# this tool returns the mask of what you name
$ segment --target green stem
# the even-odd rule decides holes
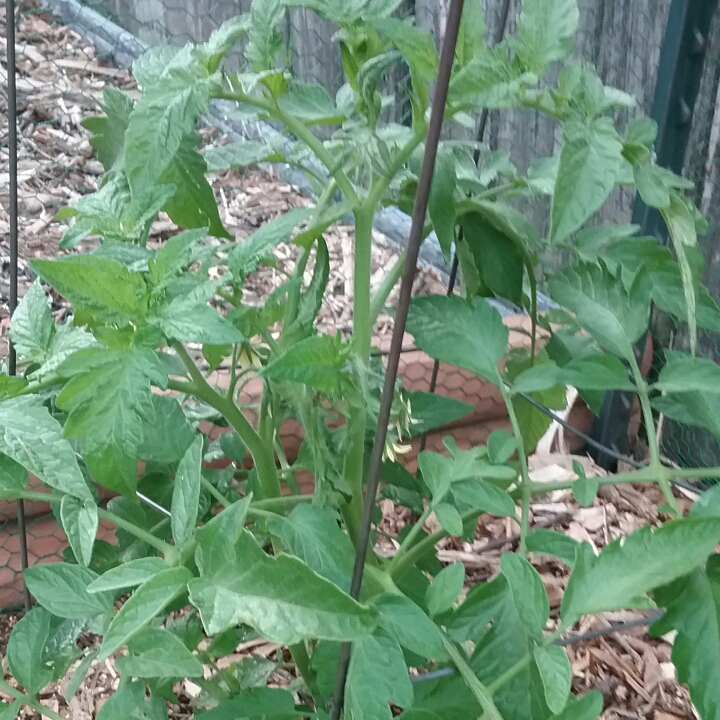
[[[389,562],[388,571],[393,579],[399,579],[409,569],[438,542],[448,536],[448,532],[440,528],[438,531],[421,539],[418,543],[407,549],[403,555],[399,553]],[[472,510],[461,515],[463,523],[467,522],[476,518],[482,514],[483,510]]]
[[[214,95],[215,98],[228,100],[246,104],[262,110],[275,119],[283,123],[285,127],[307,146],[323,164],[330,175],[334,178],[345,197],[355,205],[359,205],[360,201],[358,196],[343,169],[339,167],[335,158],[318,138],[299,120],[282,110],[277,104],[263,98],[253,97],[241,92],[229,93],[222,92]]]
[[[516,663],[509,668],[494,681],[487,686],[487,690],[493,695],[519,672],[529,665],[533,657],[532,653],[529,653],[524,656]]]
[[[97,507],[98,518],[112,522],[113,524],[131,534],[138,539],[144,542],[162,553],[170,563],[178,556],[178,550],[173,546],[158,538],[146,530],[123,518],[103,508]]]
[[[380,284],[371,298],[370,307],[370,313],[373,326],[375,325],[378,317],[383,310],[389,296],[395,286],[399,281],[402,275],[404,267],[406,252],[403,251],[391,268],[384,276]]]
[[[493,702],[491,690],[481,682],[466,660],[453,643],[451,642],[443,632],[442,638],[445,648],[448,654],[463,678],[468,687],[478,701],[483,710],[484,714],[482,717],[488,720],[504,720]]]
[[[220,493],[204,475],[201,475],[201,482],[202,486],[206,488],[213,498],[225,508],[229,507],[232,503]]]
[[[51,375],[44,379],[45,380],[30,383],[15,395],[19,396],[37,393],[43,390],[64,382],[65,378],[62,378],[56,375]]]
[[[369,362],[373,326],[370,310],[371,255],[372,243],[372,223],[375,207],[365,205],[355,211],[355,255],[354,274],[353,343],[355,352],[363,367]],[[355,544],[358,538],[363,504],[363,469],[364,461],[366,412],[359,407],[348,424],[350,443],[344,465],[344,476],[352,491],[352,498],[343,508],[343,514],[350,537]]]
[[[526,540],[529,529],[530,502],[532,497],[532,483],[530,479],[525,448],[518,419],[509,393],[502,378],[498,371],[496,384],[502,394],[515,437],[521,472],[521,482],[520,486],[521,496],[521,505],[520,540],[518,552],[522,555],[526,555]]]
[[[630,352],[629,361],[641,406],[646,432],[650,457],[650,469],[662,468],[659,447],[655,427],[654,419],[647,389],[642,373],[634,354]],[[660,472],[657,481],[668,504],[672,509],[675,516],[680,518],[681,512],[673,493],[669,479],[664,472]]]
[[[301,289],[303,276],[311,253],[312,245],[309,245],[302,249],[302,253],[296,265],[293,275],[293,280],[290,284],[283,321],[283,328],[288,328],[296,318]]]
[[[180,381],[168,381],[168,388],[192,395],[205,402],[223,415],[236,431],[247,447],[251,454],[257,470],[259,483],[264,496],[268,498],[278,497],[281,493],[279,479],[273,453],[235,404],[233,400],[218,393],[211,387],[181,343],[175,342],[173,347],[187,368],[191,378],[191,383]]]
[[[20,701],[25,705],[31,708],[45,717],[50,718],[50,720],[67,720],[69,719],[50,709],[34,698],[13,687],[3,679],[0,679],[0,687],[6,694],[11,696]]]
[[[434,509],[430,503],[425,509],[420,517],[410,530],[403,540],[392,561],[395,562],[405,554],[414,546],[415,541],[420,533],[422,532],[423,526]]]
[[[252,516],[257,513],[267,512],[271,512],[275,514],[280,514],[295,507],[296,505],[312,501],[313,495],[290,495],[285,496],[261,500],[252,503],[248,511],[248,515]]]
[[[366,205],[375,209],[380,203],[389,185],[408,160],[414,151],[425,138],[425,126],[418,129],[410,139],[398,152],[388,172],[379,178],[374,182],[366,201]]]

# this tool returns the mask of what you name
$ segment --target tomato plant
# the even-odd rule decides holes
[[[0,377],[0,496],[7,499],[50,499],[71,546],[66,562],[32,567],[24,577],[38,604],[14,628],[7,650],[8,667],[25,692],[1,684],[18,702],[57,718],[35,696],[79,659],[67,692],[75,691],[93,660],[114,656],[123,682],[98,715],[99,720],[132,717],[165,719],[176,679],[191,677],[201,687],[196,713],[202,718],[327,717],[341,642],[353,642],[344,699],[345,717],[422,719],[596,719],[603,706],[599,692],[573,697],[569,658],[555,641],[583,616],[620,608],[665,607],[657,631],[677,630],[673,658],[703,719],[717,718],[720,688],[713,678],[720,661],[720,563],[720,493],[711,491],[682,518],[670,486],[675,478],[720,477],[720,468],[680,469],[663,466],[654,430],[654,411],[720,435],[720,368],[694,356],[697,328],[719,329],[720,311],[698,279],[704,266],[696,241],[705,223],[687,196],[692,184],[654,164],[655,123],[642,117],[617,126],[614,111],[633,105],[632,97],[602,83],[593,66],[568,60],[579,16],[575,0],[524,0],[514,37],[487,48],[478,3],[466,3],[444,114],[446,122],[467,126],[478,109],[537,111],[557,121],[564,142],[557,156],[537,158],[524,173],[500,156],[470,142],[440,143],[424,234],[434,232],[447,258],[456,249],[464,296],[416,298],[407,323],[417,346],[435,359],[473,372],[498,387],[515,432],[495,432],[481,448],[420,453],[417,478],[392,461],[395,445],[413,433],[413,405],[398,386],[382,476],[389,495],[418,518],[400,533],[392,559],[369,552],[360,600],[348,594],[360,524],[367,451],[377,417],[383,367],[370,356],[374,325],[401,273],[400,261],[371,293],[371,245],[374,215],[383,207],[413,205],[438,57],[431,35],[393,15],[398,1],[255,0],[249,13],[227,22],[202,44],[151,48],[132,67],[141,93],[137,100],[110,88],[103,93],[102,114],[84,122],[105,171],[100,188],[60,215],[71,223],[61,243],[68,250],[89,234],[101,238],[94,251],[30,261],[35,273],[72,305],[72,319],[55,324],[39,281],[32,286],[12,319],[11,336],[24,370],[22,377]],[[547,425],[521,394],[546,402],[574,385],[593,407],[609,389],[637,393],[647,430],[650,463],[635,472],[575,482],[533,483],[526,461]],[[587,505],[601,486],[629,482],[659,484],[672,518],[657,529],[644,528],[596,553],[588,544],[530,526],[530,499],[566,487]],[[265,161],[283,161],[304,170],[316,191],[315,204],[272,219],[244,241],[236,241],[223,226],[206,174]],[[292,77],[286,65],[283,20],[290,5],[306,6],[339,27],[336,37],[347,81],[336,95]],[[441,566],[433,547],[446,535],[472,537],[481,513],[514,518],[519,505],[520,551],[502,555],[501,574],[460,598],[464,577],[462,565]],[[318,334],[314,326],[330,270],[324,230],[350,213],[355,223],[353,326],[350,336]],[[285,142],[249,142],[201,148],[197,122],[220,99],[283,129]],[[664,213],[671,247],[633,236],[638,228],[587,225],[618,186],[635,186],[644,202]],[[648,328],[651,303],[688,327],[689,352],[668,352],[657,380],[643,379],[634,348]],[[243,303],[243,285],[279,243],[294,243],[300,252],[295,273],[257,308]],[[246,659],[221,670],[216,660],[257,635],[287,647],[295,679],[287,690],[266,687],[276,663]],[[572,568],[556,630],[548,633],[549,599],[527,552],[552,554]],[[396,63],[408,67],[409,125],[384,123],[381,78]],[[488,296],[522,305],[533,319],[531,348],[508,359],[508,331]],[[569,263],[544,281],[559,309],[537,313],[538,257],[560,247]],[[287,417],[299,420],[306,433],[299,459],[288,464],[277,439]],[[148,233],[161,209],[183,230],[154,252],[147,247]],[[422,428],[441,425],[465,409],[426,397]],[[256,372],[265,388],[255,417],[238,404],[239,389]],[[550,225],[540,233],[517,208],[520,199],[548,202]],[[242,39],[245,64],[238,73],[225,70],[222,58]],[[313,496],[296,494],[292,476],[302,468],[315,476]],[[212,444],[197,428],[202,419],[231,429]],[[409,675],[450,666],[458,671],[414,686]],[[116,524],[116,545],[95,541],[100,519]],[[75,641],[84,630],[103,636],[98,648],[82,651]],[[225,360],[232,370],[224,388],[213,385],[212,372]],[[169,518],[138,502],[138,491],[170,510]],[[27,490],[29,472],[46,484],[49,494]],[[98,485],[118,493],[104,508],[98,503]],[[206,461],[225,457],[226,471],[209,470]],[[423,525],[433,513],[441,529],[429,535]],[[320,125],[333,129],[327,141],[313,131]]]

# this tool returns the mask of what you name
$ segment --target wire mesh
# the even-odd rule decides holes
[[[52,221],[56,211],[95,189],[102,171],[80,122],[97,111],[97,101],[107,85],[135,93],[135,84],[126,67],[145,47],[165,43],[175,45],[204,39],[225,20],[248,9],[251,0],[95,0],[81,4],[74,0],[21,0],[16,10],[17,46],[20,256],[19,289],[21,297],[33,280],[27,259],[56,254],[63,226]],[[603,81],[636,96],[637,112],[650,113],[662,40],[671,0],[583,0],[575,57],[595,63]],[[705,245],[710,275],[706,278],[716,299],[720,299],[720,282],[713,270],[720,261],[720,253],[713,249],[719,239],[717,201],[720,123],[715,120],[714,107],[720,64],[714,46],[708,56],[705,84],[712,107],[696,115],[694,149],[688,162],[688,176],[700,180],[698,199],[710,217],[711,229]],[[286,36],[294,74],[304,81],[321,83],[333,95],[344,82],[332,24],[320,20],[309,10],[294,7],[289,13]],[[532,158],[556,154],[561,142],[556,124],[531,111],[491,112],[485,138],[492,149],[506,152],[519,171],[524,171]],[[12,508],[0,508],[0,607],[17,606],[22,602],[17,521]],[[8,215],[7,122],[0,129],[0,298],[2,302],[0,359],[6,356],[9,261],[7,242]],[[66,541],[48,508],[27,504],[29,564],[58,559]],[[682,427],[666,423],[665,452],[680,462],[719,463],[720,447]],[[442,36],[448,5],[444,0],[406,0],[398,12],[403,16],[414,15],[416,24],[430,31],[437,40]],[[386,120],[407,124],[410,110],[401,88],[406,78],[401,68],[385,79],[384,92],[396,100],[386,111]],[[593,221],[600,223],[629,223],[634,196],[619,190]],[[227,210],[244,179],[226,173],[212,180],[218,201]],[[504,0],[482,0],[488,43],[496,32]],[[490,423],[458,430],[468,442],[481,440],[505,420],[495,415]],[[540,201],[523,208],[541,232],[546,227],[549,207]],[[717,335],[701,338],[702,352],[719,357]],[[520,0],[511,0],[508,34],[514,34]],[[407,377],[414,389],[426,389],[427,377]],[[473,138],[473,129],[455,128],[452,137]],[[158,223],[158,237],[167,236],[173,226]],[[495,397],[468,399],[475,404],[498,403]],[[58,319],[67,311],[59,302],[52,307]],[[220,135],[218,129],[206,128],[202,131],[212,137]],[[551,271],[556,259],[547,257],[544,269]],[[720,47],[720,28],[714,27],[713,38]],[[0,74],[9,72],[7,63],[0,61]]]

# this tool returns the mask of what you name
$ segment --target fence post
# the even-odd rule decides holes
[[[711,23],[719,0],[672,0],[660,56],[652,113],[652,118],[658,123],[658,136],[656,142],[657,163],[678,174],[682,173],[692,122],[693,112],[700,86],[705,55]],[[626,392],[612,391],[606,393],[599,416],[595,420],[591,436],[601,444],[624,454],[627,450],[629,417],[634,395]],[[665,226],[659,211],[645,205],[638,193],[635,203],[632,222],[640,226],[640,235],[657,237],[658,242],[665,244],[667,237]],[[616,460],[600,450],[592,448],[588,452],[603,469],[614,470],[617,464]],[[637,346],[636,352],[643,353],[646,341],[645,337]]]

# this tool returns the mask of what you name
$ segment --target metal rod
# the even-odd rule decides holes
[[[483,108],[480,117],[476,134],[477,145],[473,153],[474,164],[477,168],[480,158],[480,149],[479,144],[483,141],[489,116],[489,108]],[[510,0],[505,0],[501,12],[500,19],[493,38],[493,44],[498,45],[502,40],[506,30],[509,13]],[[454,253],[447,291],[447,297],[453,294],[458,273],[459,263],[457,252]],[[433,366],[428,393],[435,393],[440,362],[435,359]],[[420,452],[426,448],[427,433],[423,433],[420,440]],[[462,229],[460,229],[459,239],[462,239]]]
[[[145,495],[141,493],[136,491],[136,495],[139,500],[143,503],[157,512],[167,518],[172,518],[171,512],[151,499]]]
[[[17,168],[18,154],[17,121],[16,69],[15,60],[15,0],[6,0],[6,17],[8,112],[9,176],[9,243],[10,265],[9,312],[11,318],[18,304],[18,181]],[[23,572],[28,568],[28,559],[25,512],[23,499],[17,501],[17,518],[20,541],[21,565]],[[8,374],[12,376],[16,374],[17,366],[16,352],[11,341],[9,341]],[[24,604],[26,611],[30,609],[31,601],[28,589],[23,580],[23,588]]]
[[[378,418],[369,467],[350,594],[355,599],[359,598],[370,535],[372,515],[375,504],[383,453],[394,393],[400,356],[425,218],[439,141],[456,44],[462,14],[463,0],[452,0],[449,10],[434,93],[428,131],[416,195],[391,344]],[[342,709],[345,684],[350,658],[351,647],[349,643],[342,643],[330,715],[331,720],[338,720]]]

